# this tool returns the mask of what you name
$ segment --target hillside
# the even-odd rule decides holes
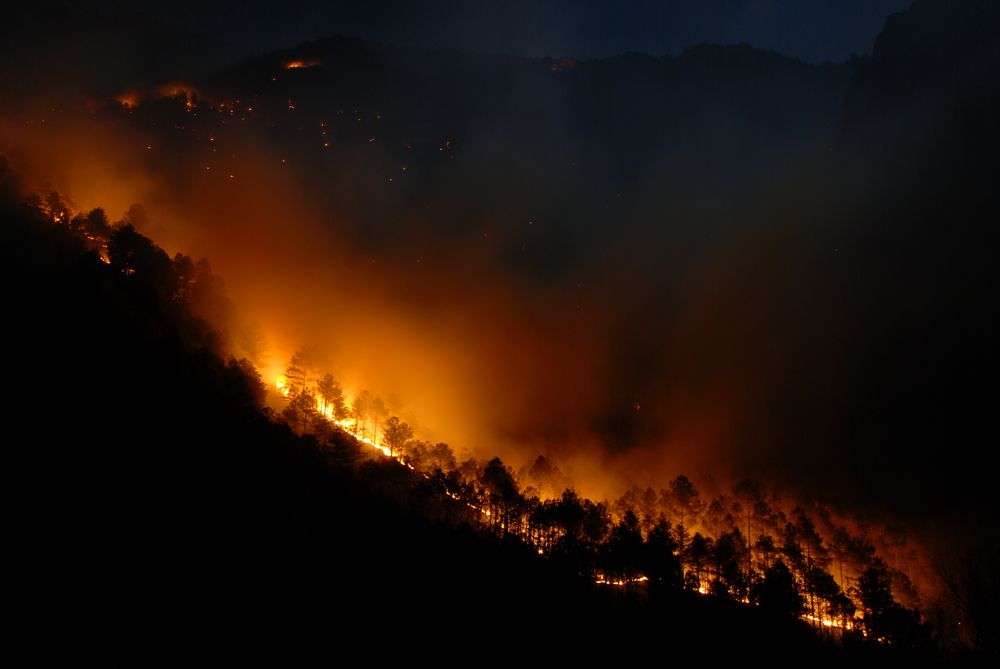
[[[326,260],[312,257],[327,236],[344,274],[323,281],[351,286],[359,301],[405,303],[419,316],[443,312],[449,321],[490,323],[452,336],[460,341],[500,339],[489,353],[499,358],[508,338],[524,336],[511,322],[491,323],[489,314],[459,313],[472,305],[513,302],[508,320],[540,322],[530,346],[552,369],[544,377],[571,376],[581,356],[596,357],[602,396],[582,417],[571,392],[563,421],[517,406],[517,419],[493,415],[487,428],[533,439],[594,438],[616,453],[665,440],[693,413],[713,413],[720,394],[746,408],[723,429],[773,457],[737,457],[736,467],[758,477],[774,476],[811,489],[856,458],[876,457],[877,467],[848,469],[856,495],[917,519],[980,507],[969,495],[985,482],[958,487],[926,509],[918,477],[929,452],[945,441],[974,444],[992,395],[976,391],[981,365],[996,369],[986,323],[996,316],[987,289],[995,272],[995,241],[998,66],[989,4],[924,2],[889,20],[871,56],[832,66],[814,66],[750,47],[697,46],[672,59],[637,54],[580,62],[407,49],[336,37],[246,61],[182,87],[127,92],[79,122],[70,111],[44,119],[57,141],[80,134],[76,127],[97,127],[138,156],[119,169],[169,184],[159,217],[181,219],[171,232],[213,244],[200,252],[215,258],[250,247],[237,263],[255,268],[273,260],[269,245],[229,244],[242,231],[290,226],[305,248],[292,251],[307,270],[293,291],[313,291]],[[574,359],[561,360],[552,353],[566,328],[599,339]],[[378,260],[391,295],[368,295],[370,262]],[[950,481],[969,475],[967,452],[941,463]],[[538,359],[478,375],[531,377]],[[532,405],[564,391],[537,380]],[[271,189],[296,202],[256,201]],[[916,406],[929,422],[916,425],[907,416]],[[718,365],[689,365],[692,354]],[[627,410],[644,397],[643,413]]]
[[[816,66],[762,48],[702,44],[666,58],[633,52],[595,60],[536,58],[393,46],[338,35],[231,62],[232,49],[112,4],[95,13],[58,0],[10,15],[0,119],[0,218],[5,254],[11,472],[19,572],[27,593],[22,621],[43,641],[65,626],[98,647],[127,638],[149,649],[179,629],[293,630],[313,641],[358,647],[376,631],[387,643],[368,651],[428,656],[487,651],[524,660],[539,639],[545,658],[648,657],[648,644],[703,653],[704,663],[761,658],[780,664],[956,663],[997,652],[995,477],[982,452],[995,432],[997,218],[1000,214],[1000,12],[989,0],[920,0],[888,18],[869,55]],[[52,50],[24,59],[32,26],[53,7]],[[89,51],[88,73],[66,65]]]
[[[317,440],[298,436],[260,406],[265,390],[247,362],[221,359],[213,332],[178,299],[179,279],[165,253],[127,227],[115,228],[105,261],[77,234],[17,200],[7,170],[0,217],[10,253],[3,267],[13,320],[4,344],[18,353],[7,372],[19,391],[8,408],[31,437],[11,445],[11,471],[16,477],[18,556],[25,566],[27,626],[33,634],[57,634],[85,653],[123,652],[135,643],[152,653],[152,643],[184,644],[205,633],[294,633],[306,643],[350,649],[367,629],[385,629],[397,645],[386,653],[418,656],[491,644],[500,656],[519,656],[517,636],[539,636],[535,657],[589,657],[593,652],[646,653],[645,645],[622,641],[652,635],[663,643],[709,648],[721,634],[729,647],[706,651],[714,658],[750,652],[781,662],[811,657],[830,663],[891,652],[887,647],[830,645],[795,618],[774,617],[728,601],[672,589],[598,587],[538,555],[513,535],[500,540],[456,502],[423,489],[420,477],[392,459],[371,456],[345,432]],[[46,653],[67,651],[62,641],[49,640]],[[102,633],[113,628],[115,641]]]

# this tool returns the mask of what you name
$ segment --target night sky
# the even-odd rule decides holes
[[[175,2],[159,15],[182,26],[222,38],[238,48],[266,50],[334,33],[346,34],[403,45],[507,53],[512,55],[596,58],[632,51],[668,56],[703,42],[723,44],[747,43],[813,62],[837,62],[868,52],[887,15],[909,6],[907,0],[659,0],[593,1],[550,0],[502,2],[497,0],[449,1],[377,0],[359,3],[295,0],[283,3],[257,2]]]
[[[908,6],[906,0],[803,0],[777,0],[577,2],[566,0],[541,0],[534,2],[376,0],[363,3],[294,0],[285,3],[223,0],[138,5],[112,0],[81,3],[68,0],[47,0],[12,5],[0,26],[0,76],[10,84],[0,108],[57,96],[59,91],[111,93],[126,83],[151,84],[166,79],[190,79],[207,75],[242,58],[332,35],[352,36],[394,45],[535,57],[603,58],[636,51],[656,56],[674,56],[697,44],[748,44],[812,63],[840,62],[869,52],[887,16]],[[80,70],[78,56],[84,52],[90,67]]]

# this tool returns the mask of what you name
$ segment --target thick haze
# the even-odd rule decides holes
[[[986,5],[924,2],[873,40],[897,2],[745,2],[725,3],[537,3],[532,11],[489,3],[423,5],[374,3],[361,10],[307,3],[268,7],[178,5],[155,18],[128,10],[130,33],[108,29],[106,4],[76,31],[82,10],[76,5],[53,24],[69,41],[36,45],[45,58],[3,64],[11,96],[28,102],[0,124],[0,148],[34,187],[55,186],[83,208],[104,206],[115,219],[134,201],[146,207],[150,221],[140,228],[169,250],[208,256],[226,281],[243,324],[257,323],[270,336],[272,377],[298,344],[318,345],[348,389],[397,394],[428,435],[483,456],[498,452],[515,465],[550,453],[587,494],[616,495],[628,483],[659,486],[678,473],[721,479],[754,476],[818,498],[932,522],[981,505],[984,474],[976,465],[978,433],[985,427],[991,394],[977,391],[996,368],[986,279],[993,274],[989,191],[983,186],[996,134],[995,49]],[[399,43],[529,55],[605,55],[630,49],[673,54],[699,41],[747,42],[811,61],[841,60],[854,51],[876,52],[864,62],[818,67],[747,48],[702,47],[665,60],[636,55],[577,63],[389,48],[345,39],[291,48],[318,33],[352,33]],[[145,85],[194,78],[194,108],[160,100]],[[97,34],[118,70],[80,61],[77,50]],[[291,50],[244,62],[241,57],[273,46]],[[131,109],[109,102],[127,91]],[[291,59],[318,66],[284,70]],[[24,36],[4,49],[29,48]]]

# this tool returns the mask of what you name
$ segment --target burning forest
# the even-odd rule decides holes
[[[423,45],[395,46],[369,38],[381,18],[351,37],[287,40],[262,47],[173,36],[147,26],[148,15],[108,12],[163,48],[160,61],[122,62],[141,48],[91,27],[64,35],[67,53],[87,44],[110,65],[67,78],[57,55],[26,66],[0,113],[0,209],[9,241],[15,418],[39,426],[38,447],[21,447],[27,504],[44,520],[25,522],[44,572],[33,605],[83,620],[89,603],[107,600],[116,611],[184,608],[207,624],[217,612],[292,611],[311,622],[331,602],[420,644],[437,621],[453,630],[502,629],[516,609],[526,630],[573,617],[576,640],[662,630],[705,649],[731,634],[734,648],[826,662],[965,662],[995,654],[995,534],[979,447],[991,427],[993,220],[998,205],[989,177],[997,141],[995,8],[978,0],[922,0],[871,20],[870,54],[816,64],[766,47],[679,44],[674,55],[498,54],[450,48],[436,31]]]
[[[920,620],[925,602],[909,574],[931,579],[920,548],[889,528],[867,525],[857,518],[842,517],[818,503],[808,509],[748,479],[708,497],[683,473],[658,490],[633,486],[617,499],[595,501],[579,495],[556,464],[542,454],[516,473],[497,456],[482,463],[446,443],[423,440],[401,415],[418,425],[418,419],[394,398],[387,401],[365,389],[350,394],[323,366],[322,357],[314,349],[299,348],[269,389],[248,358],[228,362],[254,386],[264,416],[306,437],[336,465],[366,477],[395,463],[412,473],[382,493],[404,505],[419,497],[421,510],[443,523],[471,523],[500,538],[514,537],[539,555],[595,585],[630,590],[654,588],[684,590],[757,607],[776,615],[797,616],[824,634],[850,634],[912,649],[930,645],[931,629]],[[50,224],[66,230],[77,240],[83,257],[93,257],[110,271],[194,315],[207,303],[227,302],[207,260],[194,261],[181,253],[172,258],[138,232],[128,218],[112,223],[101,209],[76,214],[56,192],[43,197],[29,195],[23,206],[37,224]],[[223,344],[202,324],[197,337],[226,356]]]

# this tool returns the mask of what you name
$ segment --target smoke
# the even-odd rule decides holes
[[[581,65],[553,80],[548,66],[417,52],[382,52],[348,42],[327,45],[346,62],[286,75],[276,63],[255,62],[183,103],[147,96],[132,110],[96,97],[87,105],[46,106],[2,121],[0,147],[34,190],[59,189],[81,209],[102,206],[115,219],[138,201],[148,214],[140,228],[169,251],[209,258],[238,309],[236,320],[219,322],[238,356],[242,331],[253,325],[267,338],[266,380],[274,381],[298,346],[318,349],[350,395],[364,389],[398,399],[419,434],[481,458],[499,454],[516,469],[542,453],[552,458],[584,495],[615,498],[629,484],[660,486],[680,472],[718,481],[757,477],[809,497],[914,516],[927,510],[918,492],[929,476],[926,463],[911,457],[905,416],[884,399],[901,385],[872,371],[905,340],[918,349],[929,341],[904,338],[947,300],[912,282],[922,264],[899,253],[898,236],[872,237],[864,227],[871,173],[848,179],[855,162],[829,158],[851,70],[810,68],[746,50],[701,50],[667,64],[637,57]],[[752,87],[722,64],[731,59],[763,73]],[[905,183],[878,173],[880,188]],[[302,53],[303,59],[323,61],[323,53]]]
[[[363,389],[398,398],[424,438],[447,441],[459,451],[482,458],[499,454],[516,468],[543,452],[553,457],[584,494],[614,497],[632,483],[657,486],[681,470],[725,477],[742,473],[732,451],[756,407],[751,398],[762,389],[755,376],[775,361],[762,359],[760,322],[768,320],[755,296],[732,290],[768,293],[758,273],[732,269],[733,257],[745,255],[739,247],[717,255],[679,278],[686,295],[669,295],[663,278],[641,279],[612,262],[576,274],[578,282],[534,280],[511,273],[500,253],[478,251],[478,235],[424,239],[417,254],[410,243],[366,244],[358,241],[358,222],[338,220],[277,151],[263,142],[245,141],[236,146],[218,139],[218,150],[239,154],[227,169],[197,158],[200,149],[177,152],[160,137],[123,126],[117,116],[82,111],[4,124],[4,149],[33,190],[54,189],[68,196],[80,210],[103,206],[114,220],[138,202],[148,214],[139,227],[169,252],[209,258],[238,309],[237,321],[216,323],[227,332],[234,355],[241,355],[239,331],[252,324],[264,333],[267,343],[264,377],[273,382],[298,346],[308,345],[321,352],[327,367],[353,395]]]
[[[169,147],[83,112],[28,124],[9,121],[2,127],[3,151],[25,177],[28,191],[56,190],[68,196],[80,211],[101,206],[116,220],[135,202],[148,212],[141,228],[169,252],[209,258],[238,309],[240,322],[260,326],[269,343],[267,375],[278,375],[295,349],[308,344],[323,352],[333,373],[354,393],[366,388],[385,395],[396,394],[429,434],[486,455],[499,444],[495,435],[550,433],[555,439],[573,432],[576,417],[600,403],[599,331],[584,324],[570,311],[507,285],[487,267],[461,260],[461,249],[443,242],[439,257],[450,257],[447,268],[390,253],[376,255],[347,243],[277,155],[258,145],[240,145],[239,165],[231,173],[215,174],[186,159],[173,165]],[[234,354],[241,353],[233,332]]]

